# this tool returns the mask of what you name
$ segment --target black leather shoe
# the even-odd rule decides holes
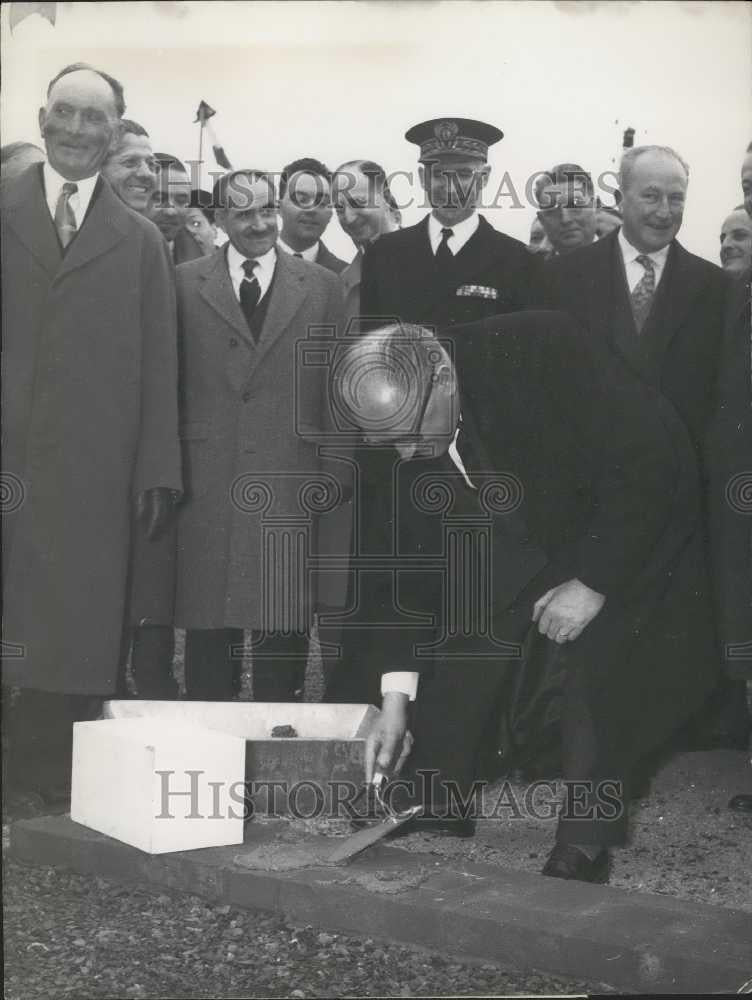
[[[563,879],[576,880],[598,884],[608,883],[609,871],[609,853],[603,848],[593,861],[574,846],[567,844],[556,844],[549,856],[542,870],[542,875]]]
[[[728,808],[734,811],[752,814],[752,794],[742,793],[733,796],[729,801]]]

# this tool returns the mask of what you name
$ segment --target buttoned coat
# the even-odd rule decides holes
[[[3,470],[13,498],[4,508],[4,681],[44,690],[83,694],[104,694],[114,690],[121,640],[133,500],[142,491],[157,487],[181,490],[180,455],[177,422],[177,374],[174,281],[166,247],[157,227],[123,205],[101,177],[80,230],[63,255],[45,198],[41,168],[37,165],[2,185],[3,349]]]
[[[235,627],[301,631],[317,601],[317,576],[309,556],[316,554],[317,508],[328,506],[316,436],[324,420],[328,371],[303,364],[301,351],[321,325],[334,332],[342,322],[342,295],[335,274],[278,250],[275,271],[259,341],[255,343],[233,289],[224,248],[210,256],[177,267],[178,310],[182,381],[182,427],[187,497],[178,515],[178,555],[176,625],[188,628]],[[292,570],[290,560],[298,560],[305,576],[305,589],[271,582]]]
[[[699,454],[713,408],[722,336],[724,300],[728,287],[728,276],[715,265],[690,253],[676,239],[672,242],[651,312],[641,333],[637,334],[632,320],[622,257],[616,232],[595,243],[547,262],[544,269],[546,306],[567,312],[584,328],[603,338],[611,348],[621,355],[636,374],[659,390],[672,404],[689,429]]]
[[[437,272],[435,256],[431,247],[427,217],[416,225],[383,235],[368,248],[363,260],[361,286],[361,308],[363,316],[375,318],[372,325],[379,325],[379,318],[440,327],[477,321],[494,315],[527,309],[537,303],[540,263],[521,242],[495,229],[481,215],[477,230],[454,257],[450,278]]]

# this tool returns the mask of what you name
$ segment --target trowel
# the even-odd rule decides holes
[[[417,815],[422,809],[421,805],[414,806],[402,811],[395,811],[382,796],[381,791],[386,779],[384,775],[377,772],[374,776],[372,785],[376,802],[384,814],[384,818],[370,826],[359,831],[344,840],[335,847],[329,856],[328,862],[334,864],[347,862],[353,857],[389,835]]]

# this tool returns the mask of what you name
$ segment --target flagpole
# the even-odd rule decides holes
[[[203,118],[200,122],[199,144],[198,159],[198,176],[197,181],[199,190],[202,186],[202,176],[203,154],[203,139],[205,122]]]

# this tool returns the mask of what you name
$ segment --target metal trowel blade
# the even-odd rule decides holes
[[[334,848],[328,859],[329,863],[341,863],[347,861],[364,850],[386,837],[415,816],[420,810],[421,806],[415,806],[398,815],[387,818],[348,837]]]

